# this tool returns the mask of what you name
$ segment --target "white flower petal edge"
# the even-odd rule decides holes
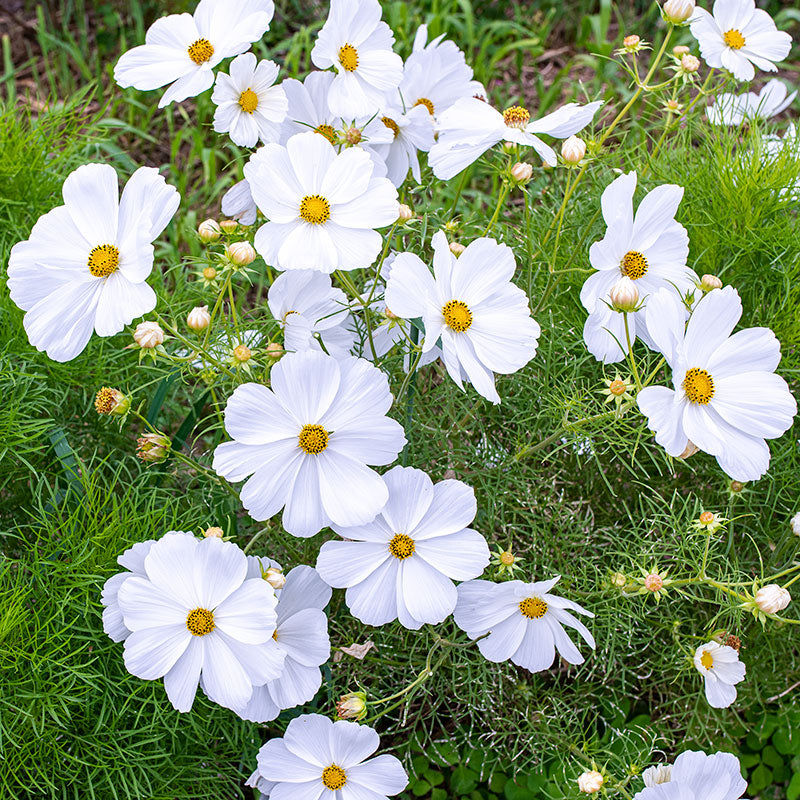
[[[739,759],[733,753],[719,752],[709,755],[699,751],[685,751],[678,756],[674,764],[648,768],[642,775],[646,788],[635,795],[633,800],[680,800],[684,798],[696,799],[712,797],[716,800],[739,800],[747,789],[747,783],[742,777]]]
[[[739,659],[739,654],[734,648],[711,641],[697,648],[693,661],[696,668],[704,678],[706,698],[711,706],[715,708],[725,708],[729,706],[735,701],[737,694],[735,685],[744,679],[746,670],[745,666]]]

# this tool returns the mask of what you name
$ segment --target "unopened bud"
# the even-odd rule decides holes
[[[663,17],[666,21],[676,25],[684,24],[691,17],[695,10],[695,0],[666,0],[663,6]]]
[[[207,528],[203,533],[204,538],[224,538],[224,532],[222,528],[214,526]]]
[[[366,694],[363,692],[352,692],[342,696],[336,705],[337,715],[340,719],[354,719],[358,721],[362,719],[366,716],[367,710]]]
[[[214,219],[208,219],[199,224],[198,229],[197,228],[198,235],[201,241],[206,244],[215,242],[220,238],[222,231],[219,224]]]
[[[269,567],[268,569],[262,572],[262,576],[275,590],[279,590],[283,588],[286,582],[286,578],[284,574],[281,570],[274,567]]]
[[[700,66],[700,62],[698,58],[691,54],[682,55],[681,62],[681,67],[684,72],[689,73],[697,72]]]
[[[633,280],[624,275],[609,291],[609,298],[614,309],[621,312],[631,312],[635,310],[639,301],[639,292]]]
[[[622,572],[616,572],[611,575],[611,581],[612,585],[616,587],[621,588],[625,587],[627,583],[627,578]]]
[[[671,112],[676,112],[680,111],[681,107],[680,103],[676,100],[671,98],[665,104],[666,109]]]
[[[450,251],[457,257],[465,251],[466,247],[462,244],[457,242],[452,242],[449,246]]]
[[[641,41],[640,36],[633,34],[635,35],[629,35],[624,37],[623,42],[623,46],[627,49],[632,51],[636,49],[639,45]]]
[[[699,449],[692,441],[687,439],[687,444],[684,450],[679,457],[681,459],[686,459],[697,453]]]
[[[280,343],[276,342],[270,342],[266,347],[266,352],[267,356],[271,359],[276,360],[282,357],[284,353],[284,348]]]
[[[233,355],[235,360],[241,363],[247,362],[252,356],[252,352],[249,347],[243,344],[238,344],[233,350]]]
[[[706,526],[713,524],[715,520],[715,516],[713,512],[707,511],[703,511],[699,516],[699,521],[701,525]]]
[[[94,403],[97,414],[124,416],[129,409],[131,403],[130,398],[117,389],[108,387],[102,387],[96,394]]]
[[[657,785],[670,782],[671,776],[672,765],[668,764],[649,767],[642,774],[645,787],[650,788]]]
[[[241,241],[230,244],[226,248],[226,254],[229,260],[234,264],[238,266],[246,266],[252,263],[256,257],[256,251],[250,243],[245,241]]]
[[[586,142],[579,137],[575,136],[571,136],[562,143],[561,154],[564,161],[570,164],[578,164],[584,158],[586,151]]]
[[[164,332],[158,323],[146,321],[139,324],[135,330],[133,336],[136,342],[141,348],[148,349],[152,349],[163,343],[164,339]]]
[[[790,526],[795,536],[800,536],[800,512],[796,513],[790,521]]]
[[[386,307],[384,311],[384,314],[386,318],[392,320],[397,320],[401,318],[393,312],[387,307]]]
[[[709,274],[704,274],[701,279],[700,287],[705,292],[711,291],[714,289],[722,288],[723,284],[720,278],[715,275]]]
[[[238,226],[238,221],[231,219],[225,219],[220,222],[219,226],[225,234],[232,234],[237,230]]]
[[[362,140],[362,130],[356,127],[352,127],[347,129],[344,133],[344,137],[347,143],[351,145],[355,145],[359,144]]]
[[[215,280],[218,274],[216,268],[209,266],[203,269],[203,276],[206,280],[211,281]]]
[[[680,57],[686,54],[690,53],[690,47],[683,45],[678,45],[672,48],[672,52],[676,57]]]
[[[582,773],[578,778],[578,787],[581,792],[589,794],[599,792],[604,783],[604,777],[597,771],[593,770]]]
[[[414,215],[412,209],[406,204],[400,204],[398,208],[398,219],[400,222],[404,222],[408,221],[413,218]]]
[[[208,310],[208,306],[200,306],[192,309],[187,316],[186,325],[192,330],[197,331],[201,331],[206,329],[210,323],[210,315]]]
[[[532,178],[533,168],[531,164],[524,162],[517,162],[512,167],[510,172],[513,179],[519,183],[526,183]]]
[[[163,461],[168,457],[171,447],[171,441],[168,437],[161,433],[147,432],[138,438],[136,455],[145,463],[155,463]]]
[[[770,614],[775,614],[784,609],[788,606],[791,600],[791,595],[787,590],[776,584],[769,584],[758,590],[755,595],[755,603],[762,612]]]
[[[500,553],[499,558],[500,563],[504,566],[508,567],[513,565],[516,560],[514,554],[509,549]]]
[[[731,492],[736,494],[741,493],[744,489],[744,483],[736,480],[732,480],[730,484],[729,488]]]
[[[656,592],[662,589],[663,585],[663,578],[656,573],[651,573],[646,576],[644,580],[644,585],[646,589],[652,592]]]

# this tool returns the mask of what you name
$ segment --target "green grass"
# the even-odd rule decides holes
[[[798,425],[773,444],[770,473],[735,497],[713,459],[701,453],[681,463],[665,457],[636,412],[611,423],[573,424],[602,410],[601,378],[614,375],[585,352],[578,292],[583,275],[571,271],[555,284],[547,269],[553,242],[536,254],[564,193],[565,172],[537,170],[525,196],[516,190],[494,234],[515,248],[519,283],[530,295],[543,331],[536,359],[517,375],[499,379],[500,408],[456,389],[438,366],[426,369],[417,383],[407,462],[440,479],[451,473],[475,487],[479,511],[475,524],[493,547],[512,545],[534,577],[563,574],[560,592],[592,610],[598,649],[583,666],[531,675],[510,665],[489,666],[474,648],[452,652],[407,703],[376,721],[385,745],[404,759],[413,777],[410,797],[576,798],[576,777],[592,759],[619,778],[688,747],[746,752],[752,795],[781,798],[800,767],[792,731],[798,725],[790,688],[800,670],[800,642],[796,626],[761,625],[724,596],[705,589],[665,597],[624,596],[608,579],[614,571],[635,577],[654,564],[674,577],[691,575],[701,563],[706,539],[690,529],[700,510],[711,509],[736,520],[711,548],[709,573],[721,579],[744,580],[780,571],[798,557],[798,540],[787,526],[800,496]],[[287,714],[270,726],[255,726],[200,698],[188,716],[172,711],[160,682],[143,682],[125,673],[121,648],[102,633],[99,590],[125,547],[175,528],[198,530],[217,523],[242,546],[266,528],[261,543],[284,566],[313,562],[326,533],[305,541],[287,536],[276,519],[256,524],[220,484],[176,461],[147,469],[133,457],[136,422],[120,427],[96,417],[91,398],[101,385],[120,386],[156,427],[189,442],[185,451],[207,468],[223,432],[198,375],[138,361],[128,332],[92,343],[70,364],[55,364],[27,344],[20,314],[0,285],[0,760],[0,796],[12,798],[250,798],[243,786],[261,742],[284,729]],[[214,300],[194,275],[205,254],[193,231],[240,172],[243,152],[211,131],[210,97],[157,112],[154,95],[120,90],[109,80],[117,52],[139,42],[160,4],[38,3],[36,39],[15,43],[0,80],[0,264],[41,214],[58,203],[63,177],[86,160],[106,160],[126,174],[142,163],[157,164],[183,195],[180,213],[159,241],[154,276],[160,313],[180,323],[192,306]],[[687,189],[677,218],[690,230],[690,266],[734,284],[743,297],[743,324],[772,326],[783,343],[782,373],[796,395],[800,380],[800,238],[798,198],[775,191],[800,176],[800,163],[787,155],[769,164],[759,157],[762,136],[781,124],[725,132],[693,121],[650,158],[663,123],[653,103],[611,139],[571,202],[553,265],[558,270],[588,267],[588,245],[603,235],[596,213],[601,192],[619,169],[640,171],[640,191],[671,181]],[[542,109],[577,96],[606,97],[618,110],[625,76],[606,59],[630,25],[653,31],[658,13],[648,4],[567,3],[483,3],[427,1],[383,4],[404,54],[420,21],[458,41],[500,104],[522,97]],[[334,648],[370,639],[378,646],[362,662],[347,656],[331,664],[314,707],[328,714],[337,696],[362,684],[373,697],[392,693],[415,678],[434,640],[431,631],[409,632],[395,624],[373,630],[352,619],[337,591],[328,612]],[[724,712],[708,709],[698,676],[675,643],[691,647],[723,627],[742,638],[748,673],[736,704]],[[286,63],[293,74],[307,70],[316,22],[304,4],[286,3],[259,53]],[[403,247],[425,254],[431,232],[449,221],[457,180],[443,186],[428,176],[421,186],[407,188],[405,199],[428,216],[403,230]],[[497,179],[476,167],[458,205],[461,241],[480,235],[493,208]],[[258,260],[254,288],[239,286],[239,310],[250,328],[275,333],[263,300],[268,281]],[[564,46],[570,51],[552,83],[524,77],[549,48]],[[25,100],[25,75],[32,75],[47,111]],[[394,392],[403,381],[398,356],[385,360]],[[223,403],[236,383],[221,377],[214,388]],[[515,458],[567,423],[548,446]],[[437,628],[448,639],[463,638],[450,620]],[[391,413],[406,419],[405,396]],[[569,75],[586,76],[580,90]]]

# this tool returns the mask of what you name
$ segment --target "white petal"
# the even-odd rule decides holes
[[[261,578],[246,580],[218,606],[214,610],[214,619],[218,628],[228,635],[244,643],[257,644],[264,642],[271,638],[276,626],[277,617],[275,611],[277,601],[273,588]]]
[[[164,676],[172,667],[187,648],[192,637],[184,622],[181,624],[153,627],[132,632],[124,642],[124,659],[126,668],[131,674],[146,680],[151,680]]]
[[[399,760],[391,755],[383,754],[358,765],[348,768],[348,781],[366,787],[379,794],[389,796],[398,794],[404,790],[408,783],[408,777]]]
[[[399,568],[397,559],[389,558],[362,582],[347,589],[345,597],[346,603],[352,615],[356,618],[369,625],[377,626],[385,624],[397,618],[397,594],[396,585]]]
[[[331,586],[338,588],[347,588],[359,584],[379,568],[390,556],[387,543],[342,541],[329,541],[322,545],[316,563],[316,569],[324,581]]]
[[[434,495],[429,507],[425,514],[413,530],[413,539],[420,540],[456,533],[468,527],[477,514],[477,506],[474,491],[470,486],[458,480],[448,479],[434,484]]]
[[[525,634],[519,647],[511,657],[512,662],[532,672],[537,672],[550,668],[555,658],[554,638],[550,626],[541,620],[532,620],[527,622]]]
[[[489,548],[483,536],[474,530],[468,529],[457,533],[423,540],[416,543],[416,553],[437,570],[452,579],[462,581],[479,577],[490,561]]]
[[[341,766],[346,770],[368,758],[379,746],[380,740],[376,731],[369,726],[343,720],[339,720],[334,723],[330,732],[330,742],[333,761]]]
[[[181,656],[172,667],[164,676],[164,686],[168,697],[174,708],[181,712],[187,712],[191,710],[196,693],[204,658],[204,645],[201,637],[192,636],[188,646]]]
[[[222,637],[213,632],[204,638],[205,652],[202,674],[204,684],[215,701],[231,709],[244,706],[250,698],[252,691],[252,685],[247,673],[242,665],[237,659]]]

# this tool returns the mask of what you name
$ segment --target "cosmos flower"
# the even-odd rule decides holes
[[[105,337],[119,333],[130,322],[152,310],[156,303],[155,291],[145,282],[153,267],[153,242],[162,232],[178,208],[181,196],[152,168],[141,167],[127,182],[120,199],[117,172],[108,164],[88,164],[78,168],[67,177],[62,188],[64,205],[55,208],[40,218],[32,229],[29,239],[14,246],[9,256],[8,285],[12,300],[26,312],[23,323],[31,344],[54,360],[62,362],[72,360],[84,350],[93,332]]]
[[[797,94],[796,91],[789,93],[786,84],[777,79],[772,79],[766,83],[758,93],[748,92],[738,95],[730,93],[723,93],[715,96],[711,105],[707,107],[706,112],[709,121],[714,124],[735,126],[740,124],[745,120],[761,119],[766,120],[781,113],[790,106]]]
[[[706,697],[711,707],[718,708],[725,708],[729,706],[735,701],[737,694],[735,685],[744,679],[746,670],[745,666],[739,659],[739,654],[736,649],[726,645],[722,645],[713,640],[697,648],[693,661],[695,667],[704,679]]]
[[[239,0],[233,4],[226,0],[200,0],[193,15],[186,13],[169,15],[156,20],[146,33],[145,44],[134,48],[121,56],[114,69],[115,80],[123,88],[134,87],[140,90],[151,90],[171,84],[158,103],[160,109],[174,101],[179,102],[199,94],[210,88],[214,81],[213,68],[226,58],[243,53],[268,30],[274,11],[273,0]]]
[[[224,215],[236,220],[241,224],[247,226],[251,225],[256,221],[258,210],[254,201],[247,181],[243,179],[239,181],[226,191],[221,200],[221,210]]]
[[[747,782],[742,778],[739,760],[733,753],[718,752],[710,755],[697,751],[685,751],[678,756],[674,764],[648,768],[642,775],[646,788],[635,795],[633,800],[737,800],[742,797],[747,787]]]

